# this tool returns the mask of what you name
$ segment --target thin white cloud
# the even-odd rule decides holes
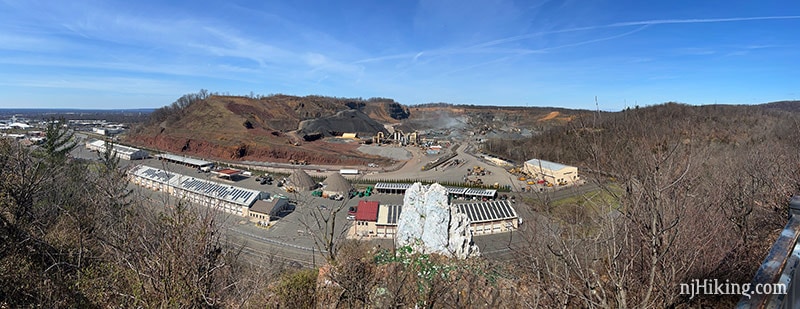
[[[94,77],[74,75],[65,75],[53,76],[45,78],[41,76],[23,76],[15,75],[10,78],[3,78],[0,82],[1,86],[40,88],[75,89],[134,94],[168,94],[173,93],[175,89],[185,87],[180,84],[159,79],[116,77]]]
[[[313,74],[318,72],[333,73],[351,77],[358,78],[364,73],[364,67],[360,65],[344,63],[330,58],[322,54],[310,52],[312,53],[306,53],[305,58],[307,65],[313,69],[309,72]],[[326,79],[329,74],[325,74]]]
[[[581,27],[549,31],[544,31],[515,36],[489,41],[472,46],[471,48],[477,48],[493,46],[547,35],[572,32],[596,30],[598,29],[609,28],[633,26],[647,26],[669,24],[713,23],[734,22],[769,20],[783,20],[800,19],[800,15],[789,15],[787,16],[772,16],[750,17],[722,18],[694,19],[673,19],[651,20],[613,23],[604,25],[600,25]]]
[[[594,39],[573,43],[552,47],[541,49],[541,51],[547,51],[564,48],[585,45],[605,41],[612,40],[620,38],[631,35],[646,29],[650,25],[644,25],[642,26],[630,31],[616,35],[600,38]]]
[[[709,48],[695,47],[690,47],[686,48],[682,48],[676,51],[679,55],[683,55],[698,56],[712,55],[718,53],[714,50]]]
[[[749,17],[719,18],[691,19],[670,19],[652,20],[628,22],[613,23],[606,26],[607,27],[622,27],[626,26],[649,25],[672,24],[682,24],[705,23],[739,22],[746,21],[775,20],[800,19],[800,15],[789,15],[785,16],[771,16]]]
[[[74,59],[50,58],[45,58],[34,56],[0,57],[0,64],[4,64],[21,66],[42,67],[67,68],[102,70],[106,72],[113,71],[119,71],[140,73],[159,74],[177,76],[208,77],[221,78],[249,82],[255,82],[255,80],[248,80],[243,77],[241,73],[254,74],[260,73],[262,71],[250,68],[224,64],[210,64],[206,66],[199,66],[196,64],[184,64],[151,62],[144,60],[138,62],[134,62],[126,60],[116,61],[101,61],[94,60],[90,61]]]
[[[415,56],[420,53],[405,53],[401,54],[397,54],[384,56],[374,57],[367,58],[358,60],[353,62],[353,64],[368,63],[376,62],[380,62],[388,60],[407,59],[415,57]]]
[[[488,65],[504,62],[512,58],[507,56],[508,57],[503,57],[484,62],[470,65],[458,68],[455,69],[441,74],[443,76],[452,75],[452,74],[465,71],[470,70]]]

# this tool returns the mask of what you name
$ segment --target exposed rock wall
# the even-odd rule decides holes
[[[479,248],[472,242],[472,234],[468,227],[470,223],[466,214],[459,213],[449,202],[447,189],[437,183],[429,186],[424,186],[419,183],[414,183],[406,192],[402,211],[399,218],[396,242],[397,247],[409,246],[416,252],[441,254],[451,257],[464,258],[480,255]]]

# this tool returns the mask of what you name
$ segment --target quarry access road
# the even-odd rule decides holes
[[[396,171],[386,172],[371,172],[363,176],[363,179],[372,180],[415,180],[449,182],[463,182],[468,169],[473,169],[476,165],[491,173],[490,175],[480,176],[469,176],[470,179],[480,178],[484,184],[488,184],[499,183],[501,186],[510,184],[507,171],[503,168],[485,162],[465,152],[465,144],[456,149],[456,156],[448,162],[458,159],[460,164],[454,165],[445,163],[432,170],[422,170],[427,163],[438,159],[447,155],[444,151],[437,155],[429,155],[417,147],[406,147],[411,152],[412,158],[406,162],[406,164]]]

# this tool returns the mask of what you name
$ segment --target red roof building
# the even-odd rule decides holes
[[[217,173],[222,174],[229,176],[237,175],[241,173],[241,171],[232,169],[223,169],[218,171],[217,172]]]
[[[362,200],[358,202],[358,206],[355,217],[356,221],[367,221],[376,222],[378,215],[379,201],[366,201]]]

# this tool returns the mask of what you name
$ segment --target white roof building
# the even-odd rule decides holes
[[[19,122],[15,122],[8,125],[8,126],[12,128],[27,129],[31,127],[30,125],[23,123]]]
[[[163,160],[166,160],[196,167],[200,167],[209,166],[213,164],[213,162],[206,161],[192,158],[178,155],[166,154],[159,154],[154,156]]]
[[[150,156],[148,152],[140,149],[118,144],[113,144],[113,151],[117,157],[127,160],[133,160],[144,159]],[[86,145],[87,149],[94,150],[100,152],[106,152],[105,141],[99,140],[93,140],[95,141],[87,142]]]
[[[134,182],[149,187],[167,191],[171,194],[202,205],[248,217],[248,210],[256,201],[269,195],[258,191],[230,185],[170,172],[144,165],[139,165],[130,170],[130,175],[135,176]],[[160,184],[155,186],[151,183]]]

